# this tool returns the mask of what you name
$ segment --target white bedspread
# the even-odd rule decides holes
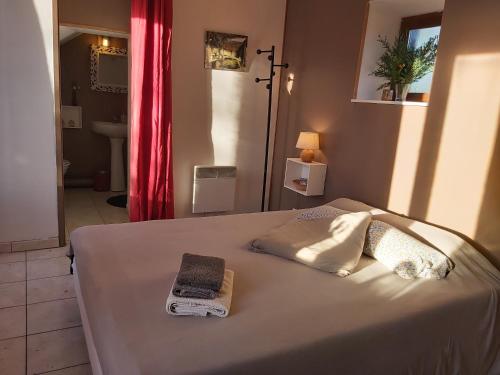
[[[500,327],[499,320],[500,273],[485,258],[457,236],[433,227],[378,211],[373,212],[376,218],[389,222],[417,236],[447,254],[455,264],[455,268],[445,280],[403,280],[372,259],[364,257],[351,277],[342,278],[273,256],[247,251],[250,240],[289,220],[296,213],[289,211],[192,219],[87,227],[73,232],[71,240],[75,253],[82,301],[103,372],[107,375],[145,374],[439,374],[500,374]],[[165,298],[174,279],[184,251],[223,257],[238,277],[234,287],[230,316],[226,318],[178,318],[165,313]],[[338,200],[335,205],[349,210],[370,209],[350,200]]]

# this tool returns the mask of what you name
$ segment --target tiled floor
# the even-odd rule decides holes
[[[69,259],[65,256],[66,248],[53,249],[7,254],[0,254],[0,348],[0,374],[10,375],[33,374],[91,374],[79,312],[74,290],[72,277],[69,273]]]
[[[119,208],[109,205],[106,201],[109,197],[122,194],[114,192],[96,192],[91,189],[74,188],[65,189],[64,198],[66,225],[67,234],[78,227],[90,225],[118,223],[128,222],[128,217],[127,210],[123,208]]]
[[[90,375],[91,371],[76,298],[73,283],[73,276],[69,274],[69,259],[65,256],[67,248],[62,248],[13,253],[0,253],[0,375],[44,374],[57,375]],[[124,222],[128,221],[126,210],[109,206],[105,200],[116,193],[98,193],[88,189],[67,189],[65,193],[65,204],[67,233],[81,226]]]

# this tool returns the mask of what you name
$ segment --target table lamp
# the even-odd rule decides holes
[[[303,162],[310,163],[314,160],[314,150],[319,150],[319,134],[314,132],[300,132],[300,134],[295,148],[302,149],[300,157]]]

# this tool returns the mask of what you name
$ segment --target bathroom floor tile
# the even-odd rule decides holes
[[[89,188],[67,188],[64,193],[65,197],[65,207],[77,207],[79,206],[84,207],[90,203],[91,203],[89,192],[93,189]]]
[[[66,226],[66,233],[68,237],[72,231],[82,226],[106,224],[129,222],[127,209],[123,208],[113,207],[106,202],[109,197],[121,194],[120,192],[97,192],[90,188],[73,188],[65,190],[65,204]]]
[[[22,282],[10,283],[0,284],[0,308],[19,306],[26,304],[26,282],[24,281]]]
[[[0,340],[0,374],[11,375],[25,375],[26,371],[26,337],[19,337],[17,338],[8,339],[4,340]]]
[[[89,193],[91,197],[93,203],[97,210],[99,214],[102,218],[105,224],[122,223],[129,222],[128,212],[126,208],[114,207],[107,203],[107,199],[114,196],[124,194],[119,192],[99,192],[91,191]]]
[[[26,260],[30,261],[33,260],[45,259],[49,259],[57,257],[61,257],[66,256],[66,255],[68,251],[68,246],[63,247],[55,248],[40,250],[30,251],[26,252]]]
[[[27,280],[27,303],[29,304],[54,300],[66,298],[76,297],[74,287],[73,275],[66,275],[64,276],[52,277],[43,279],[31,280]]]
[[[96,225],[105,223],[96,208],[89,194],[89,189],[67,189],[65,192],[65,206],[66,226],[71,231],[81,226]]]
[[[11,338],[18,337],[26,335],[26,306],[20,306],[14,307],[0,309],[0,340]]]
[[[43,278],[47,277],[58,276],[69,274],[69,267],[70,263],[69,258],[65,257],[58,257],[56,258],[35,260],[27,262],[27,276],[28,280]]]
[[[27,374],[32,375],[57,370],[88,363],[89,361],[82,327],[78,327],[27,336],[27,365],[28,369]]]
[[[17,282],[26,280],[26,266],[25,262],[16,262],[14,263],[10,263],[0,264],[0,283],[13,282]]]
[[[27,334],[32,334],[73,327],[81,325],[81,321],[80,314],[76,298],[72,298],[70,299],[59,300],[32,304],[27,306]]]
[[[53,371],[49,373],[45,373],[43,374],[50,375],[92,375],[92,372],[90,364],[85,364],[83,365],[75,366],[59,370]]]
[[[1,264],[17,262],[24,262],[26,259],[26,253],[24,252],[14,252],[12,253],[0,253],[0,262]]]
[[[97,208],[105,224],[122,223],[129,223],[129,218],[126,209],[114,207],[106,203],[104,203],[110,207],[106,207],[100,206]]]
[[[67,220],[66,225],[66,229],[67,237],[68,241],[69,241],[71,237],[71,233],[78,228],[93,225],[100,225],[104,224],[104,220],[98,219],[101,221],[97,222],[84,222],[80,221],[74,222]]]

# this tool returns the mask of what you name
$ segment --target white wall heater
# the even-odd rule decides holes
[[[229,211],[234,210],[236,183],[236,166],[194,166],[193,202],[192,213],[209,213]]]

